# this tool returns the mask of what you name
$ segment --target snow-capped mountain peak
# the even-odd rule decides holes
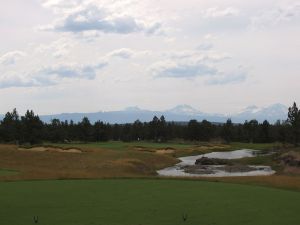
[[[124,108],[126,109],[123,111],[141,111],[141,109],[137,106],[133,106],[131,107]]]
[[[235,118],[240,121],[245,120],[257,119],[258,121],[269,120],[270,122],[274,122],[278,119],[283,120],[287,118],[287,115],[288,107],[282,104],[274,104],[267,107],[260,108],[256,106],[250,106],[246,108],[240,112],[232,116]]]
[[[188,105],[184,104],[183,105],[179,105],[169,110],[166,111],[169,113],[179,114],[194,115],[202,113],[198,110]]]
[[[254,105],[250,105],[252,106],[249,106],[240,111],[239,113],[247,113],[245,112],[250,113],[255,113],[261,110],[262,109]]]

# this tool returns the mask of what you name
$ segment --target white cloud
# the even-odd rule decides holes
[[[265,10],[261,11],[258,15],[252,17],[251,20],[251,27],[254,28],[263,28],[270,27],[278,25],[282,23],[293,21],[300,21],[300,2],[294,2],[296,3],[288,4],[284,4],[280,6],[275,7],[272,9]]]
[[[203,11],[202,14],[204,18],[218,18],[227,17],[238,16],[240,12],[239,9],[232,7],[228,7],[224,9],[220,9],[216,7],[211,7],[213,8],[209,8]]]
[[[108,54],[108,56],[114,57],[118,57],[127,59],[132,57],[135,53],[133,50],[127,48],[123,48],[121,49],[115,50]]]
[[[197,50],[204,51],[211,50],[213,48],[213,44],[208,42],[204,43],[201,43],[197,48]]]
[[[111,7],[110,4],[115,5],[108,2],[100,4],[98,1],[74,1],[66,6],[62,1],[47,1],[44,6],[56,9],[56,11],[59,17],[53,24],[41,27],[42,30],[49,30],[62,32],[79,33],[90,31],[96,31],[102,33],[110,33],[125,34],[141,32],[147,34],[152,34],[161,32],[161,23],[157,21],[153,21],[142,17],[134,15],[125,8],[121,9],[117,7]],[[60,11],[57,10],[58,7]]]
[[[215,75],[219,72],[215,65],[216,63],[221,62],[231,57],[225,53],[219,53],[212,51],[208,52],[204,52],[196,50],[187,50],[185,51],[179,51],[167,52],[163,53],[163,57],[168,59],[157,62],[151,66],[150,70],[154,77],[162,77],[185,78],[189,78],[198,76]]]
[[[0,57],[0,65],[10,65],[14,64],[20,59],[25,56],[27,55],[24,52],[20,51],[12,51],[10,52],[9,52],[1,56]]]
[[[149,51],[139,51],[127,48],[120,48],[122,49],[118,49],[111,52],[107,54],[107,57],[117,57],[125,59],[129,59],[129,58],[141,56],[146,55],[150,53]]]
[[[94,64],[87,64],[79,65],[74,63],[72,64],[60,64],[52,66],[43,67],[35,71],[14,73],[9,72],[0,75],[0,88],[21,87],[32,87],[43,86],[56,85],[65,80],[82,79],[89,80],[93,80],[97,76],[97,72],[107,66],[107,62],[103,61],[99,61],[98,63]]]
[[[38,76],[51,77],[49,76],[60,78],[76,78],[87,79],[91,80],[95,78],[97,73],[96,72],[101,69],[108,65],[107,64],[106,62],[100,62],[96,64],[87,65],[67,64],[56,65],[54,66],[43,68],[36,73],[40,75]]]
[[[221,85],[232,84],[236,84],[241,83],[246,81],[247,77],[247,75],[245,71],[237,71],[239,72],[234,72],[223,74],[218,75],[220,76],[212,77],[206,81],[206,84],[211,85]]]
[[[25,74],[17,73],[9,73],[5,74],[2,74],[0,77],[0,89],[15,87],[30,87],[47,86],[54,85],[56,82],[46,77],[42,77],[34,75]]]
[[[42,5],[46,8],[50,8],[55,10],[55,12],[59,12],[67,10],[74,7],[78,6],[82,0],[42,0]]]
[[[213,67],[206,64],[202,62],[196,61],[187,61],[183,62],[169,61],[163,61],[155,64],[150,68],[152,72],[156,78],[168,77],[175,78],[189,78],[199,76],[211,75],[215,75],[217,72],[216,68]]]
[[[154,78],[175,78],[188,79],[198,77],[206,77],[204,84],[211,85],[223,85],[235,83],[240,83],[246,81],[247,75],[244,68],[241,66],[234,72],[232,72],[232,68],[228,68],[224,69],[225,60],[232,59],[230,55],[214,51],[203,51],[191,50],[189,51],[181,51],[165,53],[163,54],[169,58],[166,60],[160,61],[156,63],[150,67],[150,72],[153,74]]]
[[[51,55],[55,58],[60,58],[65,56],[69,54],[71,49],[76,45],[75,41],[71,39],[67,38],[61,38],[49,44],[42,44],[36,47],[35,50],[36,53],[40,53],[44,54]]]

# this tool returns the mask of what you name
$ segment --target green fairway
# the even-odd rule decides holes
[[[258,187],[219,183],[195,181],[171,180],[127,180],[88,180],[66,181],[44,181],[4,182],[0,183],[0,191],[1,195],[0,208],[1,224],[10,225],[27,225],[34,224],[33,217],[39,216],[39,224],[46,225],[136,225],[142,224],[149,225],[174,225],[178,224],[199,225],[219,225],[298,225],[300,220],[300,193],[291,191]],[[182,217],[183,212],[188,214],[188,220],[183,224]]]

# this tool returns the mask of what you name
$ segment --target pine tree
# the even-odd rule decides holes
[[[288,122],[291,124],[292,128],[293,141],[295,145],[298,145],[299,141],[300,131],[300,111],[297,106],[295,102],[294,102],[293,106],[288,108]]]

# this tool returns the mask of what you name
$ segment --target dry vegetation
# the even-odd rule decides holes
[[[178,161],[171,156],[146,152],[133,151],[123,151],[105,150],[97,148],[82,148],[82,154],[72,152],[66,153],[61,150],[52,148],[48,148],[48,152],[43,149],[18,149],[18,147],[14,145],[0,145],[0,168],[11,169],[19,171],[18,175],[8,176],[0,176],[1,180],[39,179],[57,179],[80,178],[93,178],[116,177],[141,177],[155,175],[155,170],[172,165]]]
[[[185,148],[165,147],[134,146],[123,150],[115,150],[98,147],[84,146],[72,148],[47,146],[30,148],[19,148],[15,145],[0,145],[0,169],[7,170],[17,171],[17,173],[4,173],[0,174],[0,180],[22,180],[45,179],[86,179],[109,178],[132,177],[156,177],[156,170],[173,165],[179,161],[175,157],[187,155],[199,154],[214,151],[221,151],[233,148],[229,146],[219,144],[217,145],[207,144]],[[287,189],[300,190],[300,184],[299,167],[295,167],[282,164],[282,160],[277,163],[282,167],[276,175],[265,177],[238,177],[216,178],[188,178],[193,179],[246,184],[268,186]],[[279,156],[293,156],[296,160],[300,159],[300,154],[298,149],[290,149],[282,152]],[[251,161],[266,164],[272,159],[264,158],[256,159],[250,158],[244,162]],[[273,159],[272,163],[275,163]]]

